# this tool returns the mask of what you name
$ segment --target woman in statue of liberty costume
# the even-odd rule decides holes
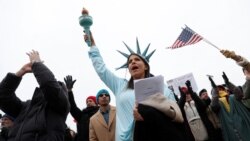
[[[98,48],[96,47],[94,39],[91,32],[90,38],[91,38],[91,42],[90,49],[88,53],[93,65],[95,70],[99,76],[102,81],[107,85],[116,97],[116,106],[117,110],[116,117],[116,141],[143,141],[151,140],[163,141],[167,139],[173,141],[178,141],[187,140],[184,129],[183,117],[178,111],[171,117],[166,116],[160,111],[152,107],[147,105],[135,105],[134,80],[147,78],[153,76],[150,72],[150,67],[148,63],[150,58],[154,54],[155,50],[147,55],[147,52],[149,48],[149,44],[143,53],[141,53],[139,43],[137,39],[137,52],[135,52],[125,43],[124,43],[127,48],[131,54],[127,54],[120,51],[117,51],[127,58],[127,62],[123,65],[116,69],[128,68],[129,72],[131,76],[130,80],[123,78],[118,77],[107,68],[100,53]],[[164,97],[174,103],[176,103],[174,96],[171,90],[165,85],[164,88]],[[86,34],[84,37],[85,41],[89,38]],[[179,118],[180,120],[177,122],[173,121]],[[158,128],[156,125],[163,126]],[[155,125],[153,129],[151,125]]]
[[[123,68],[128,68],[129,72],[131,76],[130,80],[123,78],[118,77],[107,68],[100,53],[98,48],[96,47],[94,39],[90,31],[85,29],[85,33],[84,37],[85,41],[90,48],[89,52],[89,56],[91,60],[95,70],[101,79],[107,86],[112,91],[116,98],[116,106],[117,110],[116,115],[116,141],[145,141],[145,138],[139,138],[142,137],[147,137],[144,132],[159,131],[158,127],[154,125],[154,130],[151,126],[151,121],[156,122],[161,122],[159,121],[154,121],[160,119],[151,119],[151,115],[162,117],[163,123],[166,119],[169,123],[165,124],[170,129],[154,133],[150,134],[155,138],[146,138],[146,140],[166,140],[160,137],[163,136],[174,136],[176,141],[180,141],[185,139],[183,132],[179,130],[179,127],[175,127],[176,122],[172,122],[175,120],[182,124],[183,118],[180,111],[178,106],[176,107],[177,111],[176,113],[174,108],[171,110],[169,105],[167,110],[163,109],[169,113],[172,113],[168,117],[158,110],[149,105],[140,105],[135,104],[134,80],[147,78],[154,76],[150,73],[149,58],[154,54],[155,50],[148,54],[149,44],[143,53],[141,53],[139,43],[137,39],[137,52],[135,52],[128,46],[124,43],[131,54],[127,54],[120,51],[117,51],[127,58],[127,62],[116,70]],[[171,90],[166,86],[164,86],[164,94],[160,94],[164,97],[166,103],[168,104],[167,100],[175,106],[176,102],[174,96]],[[83,9],[84,16],[88,16],[88,11],[85,9]],[[89,23],[82,20],[81,19],[80,23]],[[155,101],[152,102],[156,105],[160,105]],[[167,133],[163,132],[165,131],[170,131]],[[176,131],[175,135],[172,131]],[[161,102],[161,107],[164,106]],[[138,125],[136,121],[140,122]],[[158,125],[165,125],[161,123]],[[145,130],[147,126],[149,129]],[[176,136],[182,136],[179,138]],[[150,123],[148,122],[150,118]],[[136,130],[134,133],[134,128]],[[89,21],[89,18],[86,19]],[[84,26],[86,25],[80,24]]]

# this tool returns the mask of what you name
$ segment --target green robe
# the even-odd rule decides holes
[[[250,141],[250,111],[248,111],[246,107],[239,101],[238,101],[234,98],[234,94],[229,96],[230,112],[227,112],[225,108],[221,102],[219,103],[221,108],[218,114],[220,119],[223,137],[225,141]]]

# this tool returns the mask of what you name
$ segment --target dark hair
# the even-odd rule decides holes
[[[145,70],[145,78],[151,77],[155,76],[154,75],[150,73],[150,67],[148,63],[144,58],[137,54],[131,54],[128,58],[129,61],[129,59],[131,55],[135,55],[141,58],[141,59],[148,68],[149,69]],[[134,89],[134,81],[133,77],[131,77],[128,83],[128,88]],[[127,60],[127,64],[128,62]]]
[[[128,83],[128,88],[134,89],[134,79],[131,77]],[[148,74],[150,75],[145,75],[145,78],[152,77],[154,77],[154,75],[150,73]]]
[[[200,97],[203,92],[207,92],[207,90],[206,89],[202,89],[199,93],[199,95]]]

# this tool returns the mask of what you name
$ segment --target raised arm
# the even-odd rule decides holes
[[[24,64],[15,74],[13,73],[8,73],[6,77],[4,78],[0,84],[0,107],[2,111],[14,117],[16,117],[19,113],[23,105],[20,99],[16,96],[15,92],[21,81],[23,76],[27,73],[31,73],[32,71],[32,62],[31,62]]]
[[[222,75],[222,76],[226,85],[231,93],[235,95],[235,97],[237,100],[241,100],[242,99],[244,95],[242,90],[238,87],[234,85],[234,84],[230,82],[226,74],[225,73],[224,71]]]
[[[178,104],[181,109],[183,109],[186,101],[186,95],[182,90],[180,86],[179,85],[180,96],[180,100],[179,98]]]
[[[31,64],[32,62],[32,71],[43,92],[44,96],[48,103],[48,106],[56,111],[60,113],[67,113],[69,110],[69,104],[67,96],[67,89],[64,83],[60,82],[55,79],[54,75],[43,63],[43,61],[41,61],[40,56],[38,52],[33,50],[32,52],[26,54],[29,56],[30,62]]]
[[[79,123],[81,118],[81,111],[77,106],[74,99],[73,91],[72,91],[74,83],[77,81],[75,80],[73,80],[71,75],[67,75],[64,79],[65,83],[67,87],[69,100],[70,104],[70,112],[72,116],[72,118],[73,116],[75,120]]]
[[[3,112],[8,114],[15,118],[19,113],[20,112],[23,105],[22,104],[21,100],[16,96],[15,92],[20,83],[22,78],[17,76],[13,73],[8,73],[5,78],[1,81],[0,86],[0,108]]]
[[[194,100],[198,107],[196,108],[198,109],[202,112],[204,112],[202,113],[206,112],[206,108],[207,106],[206,105],[199,97],[193,90],[191,84],[191,83],[188,79],[185,83],[192,98]]]
[[[244,100],[244,103],[247,101],[245,100],[250,101],[250,62],[245,58],[239,55],[235,54],[235,52],[233,51],[225,50],[221,50],[221,52],[226,58],[230,58],[236,61],[237,64],[243,68],[243,72],[246,77],[246,81],[244,85],[242,87],[243,93],[243,97],[242,95],[238,96],[236,95],[237,100],[238,99],[240,99]],[[250,104],[246,104],[248,105],[250,105]],[[250,102],[246,102],[249,103],[250,103]],[[249,107],[250,107],[250,106],[247,106]]]
[[[122,91],[123,88],[119,87],[122,86],[120,85],[125,86],[127,83],[126,79],[123,79],[118,77],[107,68],[100,53],[98,48],[94,45],[96,45],[93,37],[91,32],[91,36],[92,45],[89,52],[89,56],[91,60],[95,70],[99,76],[102,81],[110,88],[115,95],[121,91]],[[87,37],[85,34],[84,39],[87,40],[88,36]]]
[[[218,92],[217,87],[211,76],[207,77],[209,78],[212,88],[211,95],[212,95],[211,106],[212,110],[216,113],[218,113],[220,109],[219,100],[219,96]]]

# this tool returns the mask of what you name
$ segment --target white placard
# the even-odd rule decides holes
[[[135,80],[134,82],[134,86],[136,102],[139,103],[142,101],[146,100],[149,96],[158,93],[164,93],[164,77],[160,75],[159,76],[151,77],[143,79]]]
[[[173,90],[176,95],[180,95],[179,88],[178,90],[179,85],[181,87],[186,86],[185,83],[188,79],[191,83],[191,85],[194,92],[196,92],[198,89],[196,82],[192,73],[187,73],[189,74],[186,74],[182,76],[172,79],[167,81],[168,87],[172,90]]]

